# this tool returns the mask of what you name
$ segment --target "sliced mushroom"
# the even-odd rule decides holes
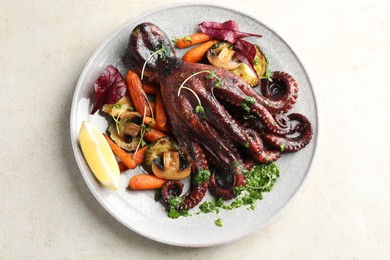
[[[160,178],[168,180],[181,180],[186,178],[190,175],[191,171],[191,167],[189,166],[182,170],[180,170],[180,157],[178,152],[168,151],[169,152],[164,152],[163,157],[163,165],[158,165],[153,159],[152,164],[152,170],[155,175]]]
[[[138,137],[126,136],[122,136],[118,135],[117,126],[116,128],[115,123],[114,123],[109,126],[108,131],[110,134],[110,138],[120,147],[125,150],[130,152],[135,150],[138,145],[139,141],[139,139]]]
[[[133,137],[137,136],[141,129],[140,125],[142,122],[142,118],[140,114],[136,112],[125,112],[123,116],[122,114],[119,120],[121,127],[119,135],[123,134],[132,136]]]
[[[207,53],[207,57],[210,63],[215,66],[227,70],[233,70],[240,66],[241,62],[234,57],[234,55],[235,51],[228,47],[230,46],[230,45],[226,43],[217,43],[210,48]]]

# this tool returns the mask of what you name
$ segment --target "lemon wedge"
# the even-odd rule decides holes
[[[112,151],[107,141],[104,137],[100,130],[90,123],[83,121],[82,125],[79,132],[79,140],[82,151],[85,158],[91,170],[97,179],[105,186],[110,188],[114,190],[118,190],[120,181],[120,172],[118,164]]]

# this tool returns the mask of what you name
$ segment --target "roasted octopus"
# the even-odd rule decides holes
[[[273,162],[281,156],[281,152],[294,152],[303,148],[310,142],[313,133],[312,124],[304,115],[297,113],[287,114],[296,102],[298,95],[298,85],[292,76],[285,72],[274,71],[271,80],[263,80],[259,92],[233,73],[207,64],[195,63],[187,63],[176,57],[175,52],[168,37],[162,30],[152,23],[142,23],[135,27],[131,33],[128,48],[128,55],[140,72],[144,68],[144,73],[150,80],[159,81],[163,101],[175,137],[192,168],[190,189],[183,195],[183,201],[178,209],[185,210],[195,207],[203,198],[208,190],[217,197],[227,200],[234,198],[234,187],[245,185],[245,172],[250,170],[254,164],[263,164]],[[178,196],[182,193],[183,185],[177,181],[167,181],[161,190],[163,201],[167,202],[172,196]],[[196,181],[198,174],[206,172],[208,178]],[[201,113],[195,109],[199,102],[198,97],[204,109]],[[185,80],[190,77],[184,84],[193,91],[179,88]],[[167,51],[156,54],[163,46]]]

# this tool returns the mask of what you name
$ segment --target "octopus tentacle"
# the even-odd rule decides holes
[[[176,57],[168,36],[156,26],[150,23],[145,23],[137,26],[131,34],[128,49],[130,55],[135,62],[136,68],[143,70],[144,74],[153,80],[159,81],[161,94],[173,132],[181,149],[186,156],[192,170],[190,187],[185,194],[181,195],[183,187],[182,183],[174,181],[167,181],[162,188],[163,203],[167,204],[170,198],[174,196],[182,196],[183,201],[177,209],[184,210],[195,207],[204,197],[208,189],[216,196],[225,199],[234,198],[234,187],[245,185],[246,181],[245,172],[251,170],[255,163],[267,163],[277,160],[280,156],[282,150],[290,152],[300,150],[309,143],[313,134],[313,129],[307,118],[302,115],[294,113],[286,115],[296,102],[298,95],[298,86],[294,78],[287,73],[278,71],[272,73],[272,82],[263,79],[260,93],[232,72],[204,64],[189,64]],[[170,52],[161,52],[162,46],[166,47]],[[215,170],[209,179],[209,169]],[[182,90],[185,82],[187,90]],[[217,172],[222,181],[217,180]]]
[[[251,97],[239,92],[239,89],[233,87],[228,89],[224,88],[215,88],[215,92],[218,97],[228,102],[237,107],[241,107],[247,110],[247,112],[259,118],[264,124],[267,129],[272,132],[276,134],[286,134],[291,132],[291,128],[289,124],[285,125],[280,123],[266,108],[266,107],[257,102],[248,101]]]
[[[261,163],[270,163],[275,161],[281,157],[281,155],[280,151],[276,150],[263,150],[263,151],[260,155],[258,159]]]
[[[278,71],[274,71],[271,77],[272,81],[268,80],[263,80],[261,86],[261,91],[263,95],[258,95],[257,97],[259,101],[266,105],[268,110],[269,111],[274,114],[281,113],[281,112],[285,113],[289,111],[293,106],[295,104],[298,97],[298,85],[295,80],[292,76],[285,72]]]
[[[244,174],[241,172],[243,172],[241,167],[237,167],[232,171],[235,172],[231,175],[233,178],[232,183],[226,185],[226,187],[222,187],[218,182],[216,179],[216,173],[214,172],[211,174],[210,179],[210,186],[209,188],[211,193],[215,196],[222,199],[227,200],[234,198],[235,194],[234,193],[234,188],[240,186],[245,186],[246,182],[246,178]]]
[[[301,114],[297,113],[293,113],[287,116],[293,121],[298,121],[302,127],[294,128],[300,130],[299,135],[295,137],[291,137],[276,135],[272,133],[266,132],[261,133],[263,140],[273,147],[280,149],[286,152],[292,152],[300,150],[306,146],[310,141],[312,137],[313,133],[312,126],[310,122],[306,117]]]
[[[163,203],[167,206],[170,199],[176,196],[179,196],[182,192],[182,190],[184,185],[181,181],[171,180],[167,180],[163,185],[161,189],[161,194]]]
[[[170,115],[170,120],[174,130],[176,134],[183,137],[178,140],[179,145],[184,153],[185,153],[190,164],[192,169],[191,180],[191,184],[189,189],[183,196],[183,202],[179,205],[178,209],[181,210],[189,209],[194,207],[202,201],[207,191],[209,181],[205,180],[201,183],[195,183],[193,179],[200,171],[208,171],[208,164],[204,153],[202,149],[196,141],[192,140],[189,136],[185,134],[185,128],[177,117],[174,113]]]
[[[212,195],[213,194],[215,196],[223,199],[226,200],[232,199],[234,196],[234,192],[232,187],[225,188],[220,186],[217,182],[215,173],[212,173],[210,179],[210,185],[209,189]]]
[[[203,182],[203,183],[196,185],[191,186],[191,187],[186,193],[183,197],[183,202],[178,206],[178,210],[187,210],[194,207],[200,203],[203,199],[208,189],[209,182]]]
[[[195,87],[193,89],[205,93],[200,96],[211,98],[215,93],[215,96],[237,107],[242,107],[249,108],[249,113],[258,117],[265,125],[269,131],[278,134],[285,134],[290,133],[291,129],[278,124],[278,122],[269,111],[263,101],[259,99],[260,94],[239,77],[232,73],[227,77],[221,77],[220,81],[215,77],[211,79],[201,75],[191,78],[187,83]],[[187,71],[193,71],[195,68],[199,71],[215,71],[215,75],[223,75],[227,73],[225,70],[204,64],[193,64],[183,63],[181,67],[184,78],[191,76]],[[256,102],[254,105],[247,102],[248,98],[254,98]],[[207,82],[205,85],[205,79]]]
[[[206,121],[201,119],[197,113],[195,113],[193,108],[190,103],[188,99],[180,99],[178,102],[178,107],[186,121],[188,133],[189,133],[196,138],[202,142],[202,146],[207,148],[211,154],[216,154],[218,159],[228,167],[237,161],[240,161],[240,157],[236,154],[230,152],[235,149],[227,140],[221,139],[219,133]]]
[[[204,120],[208,122],[214,129],[219,129],[220,132],[224,134],[230,139],[234,141],[238,144],[247,148],[247,151],[255,156],[261,153],[262,149],[263,149],[262,142],[254,142],[253,138],[246,132],[244,128],[239,125],[236,121],[228,112],[218,101],[213,95],[208,94],[205,89],[196,88],[194,91],[199,97],[206,112]],[[196,78],[194,81],[196,82]]]

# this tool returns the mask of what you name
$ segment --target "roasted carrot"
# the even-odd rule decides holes
[[[149,131],[145,132],[144,136],[148,141],[153,142],[160,138],[164,136],[166,136],[166,134],[158,130],[151,128]]]
[[[142,190],[157,189],[162,187],[166,180],[159,178],[152,174],[139,174],[134,176],[130,179],[129,186],[130,188],[136,190]]]
[[[156,102],[152,101],[149,101],[150,105],[150,107],[152,108],[154,115],[156,112]]]
[[[159,90],[158,91],[158,87],[148,84],[144,83],[143,85],[143,89],[146,94],[156,95],[157,94]]]
[[[156,116],[155,114],[156,122],[158,128],[164,128],[164,127],[167,123],[167,117],[165,111],[164,106],[161,95],[161,92],[158,92],[156,96]]]
[[[137,112],[138,112],[142,115],[146,114],[147,116],[151,116],[151,113],[146,94],[145,93],[142,86],[142,83],[138,75],[134,72],[130,70],[129,69],[126,75],[127,86],[135,108]]]
[[[138,150],[137,153],[135,153],[131,154],[132,157],[137,165],[139,165],[143,163],[144,161],[144,157],[145,153],[149,146],[147,145]],[[119,168],[121,173],[127,170],[129,168],[121,161],[119,161],[118,164]]]
[[[151,117],[146,116],[145,118],[144,116],[144,122],[145,124],[149,124],[152,128],[157,128],[156,120]]]
[[[144,159],[144,157],[145,153],[149,146],[147,145],[139,149],[138,150],[136,153],[132,154],[132,156],[137,165],[139,165],[143,163]]]
[[[137,165],[133,158],[125,151],[121,148],[113,141],[112,141],[110,137],[103,133],[104,136],[109,144],[110,147],[115,155],[119,157],[122,162],[130,169],[132,169],[136,168]]]
[[[121,161],[118,162],[119,169],[121,173],[127,170],[129,168]]]
[[[182,58],[182,60],[183,60],[190,63],[194,63],[199,62],[208,50],[212,45],[218,42],[217,40],[210,40],[195,47],[188,51]]]
[[[196,44],[201,43],[208,41],[212,39],[212,37],[204,33],[200,32],[184,37],[180,38],[176,43],[176,47],[179,48],[186,48],[192,46]]]
[[[156,124],[156,119],[154,119],[150,117],[144,117],[144,122],[145,124],[149,124],[151,128],[162,131],[163,132],[167,134],[171,133],[171,129],[172,130],[169,124],[168,123],[163,127],[158,127],[157,122]]]

